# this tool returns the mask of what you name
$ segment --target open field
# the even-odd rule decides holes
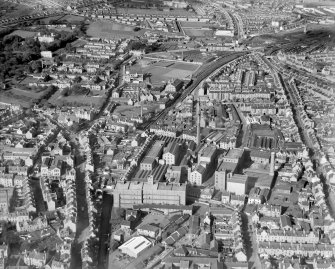
[[[143,9],[137,8],[139,9],[131,8],[126,8],[128,9],[118,7],[117,9],[118,13],[123,14],[136,14],[140,15],[144,14],[153,15],[166,15],[167,13],[166,11],[155,9]],[[195,16],[196,14],[197,13],[181,9],[176,9],[174,10],[169,10],[168,13],[171,16]]]
[[[95,97],[80,95],[73,96],[69,96],[65,97],[60,94],[60,90],[58,90],[56,94],[55,94],[49,99],[49,103],[53,105],[62,106],[91,106],[95,108],[100,108],[105,98],[104,96]]]
[[[15,31],[8,35],[15,35],[19,36],[23,38],[28,38],[33,37],[37,35],[37,33],[32,31],[19,30],[15,30]]]
[[[37,92],[32,90],[30,91],[15,88],[10,90],[0,92],[0,100],[3,101],[15,104],[18,104],[22,106],[27,108],[29,107],[37,101],[44,93],[44,91]]]
[[[193,37],[205,37],[203,36],[212,37],[213,35],[213,30],[203,30],[199,29],[187,28],[185,29],[184,27],[184,31],[186,35]]]
[[[65,16],[51,16],[53,17],[48,17],[40,19],[41,24],[49,24],[51,20],[52,21],[56,21],[64,17]]]
[[[11,3],[7,1],[0,0],[0,8],[1,12],[0,13],[0,17],[3,19],[16,17],[20,16],[24,16],[36,13],[39,11],[33,9],[29,7],[24,5]]]
[[[151,57],[158,58],[164,60],[164,59],[169,60],[181,60],[182,57],[185,62],[183,63],[182,61],[181,63],[188,71],[191,65],[191,70],[193,70],[192,66],[194,66],[194,64],[190,64],[190,62],[200,62],[202,63],[207,61],[212,56],[208,53],[204,53],[197,49],[178,49],[174,51],[160,52],[158,52],[147,54],[146,57]],[[170,61],[166,61],[165,65],[169,65]],[[161,65],[163,65],[163,62],[161,62]]]
[[[180,24],[183,28],[193,28],[212,27],[215,25],[213,24],[212,24],[205,22],[197,22],[185,21],[181,21]]]
[[[190,63],[183,62],[179,62],[167,61],[161,60],[163,61],[159,61],[143,62],[146,64],[139,64],[132,67],[132,69],[138,70],[145,73],[150,74],[150,79],[152,83],[156,85],[163,84],[172,79],[176,79],[187,80],[191,79],[192,74],[199,68],[199,65]]]
[[[66,15],[60,19],[63,20],[61,21],[65,20],[69,22],[74,22],[72,23],[80,22],[85,20],[85,17],[81,16],[71,15]]]
[[[97,37],[111,39],[115,39],[124,37],[124,38],[143,35],[143,30],[138,31],[134,31],[134,27],[117,23],[108,21],[95,21],[90,24],[87,30],[87,35],[94,37]]]

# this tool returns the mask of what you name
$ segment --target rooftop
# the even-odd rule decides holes
[[[237,183],[246,184],[247,180],[248,180],[248,176],[247,175],[235,174],[230,178],[228,178],[228,182]]]
[[[121,250],[127,248],[132,252],[135,253],[139,253],[145,249],[151,246],[151,242],[149,240],[142,236],[138,236],[132,238],[118,248],[121,249]]]

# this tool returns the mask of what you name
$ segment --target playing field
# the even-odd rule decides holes
[[[185,34],[189,36],[196,37],[200,37],[205,36],[212,37],[213,35],[213,30],[205,30],[199,29],[188,28],[184,29]]]
[[[113,22],[107,21],[96,21],[92,23],[91,23],[87,30],[87,35],[94,37],[97,37],[111,39],[126,38],[134,36],[139,36],[143,34],[142,30],[134,32],[134,27]]]
[[[192,74],[198,69],[200,65],[191,63],[170,61],[165,61],[163,60],[158,62],[152,62],[142,61],[145,63],[141,65],[141,63],[133,67],[134,69],[145,73],[150,74],[150,79],[153,84],[158,85],[162,85],[168,81],[172,79],[176,79],[187,80],[191,79]]]
[[[49,100],[49,103],[60,106],[91,106],[96,108],[100,108],[103,103],[103,101],[106,99],[102,96],[96,97],[80,95],[72,96],[65,97],[56,93],[55,95],[57,96],[55,99],[53,95]]]
[[[185,21],[181,21],[180,24],[183,28],[193,28],[210,27],[214,25],[206,22],[197,22]]]

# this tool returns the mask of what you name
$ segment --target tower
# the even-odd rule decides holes
[[[140,105],[141,103],[140,115],[142,120],[143,118],[143,105],[141,101]]]

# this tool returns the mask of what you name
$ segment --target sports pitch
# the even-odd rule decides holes
[[[187,80],[191,79],[192,75],[200,66],[199,64],[168,61],[160,61],[151,63],[144,67],[141,67],[141,71],[150,75],[151,82],[154,84],[163,84],[172,79],[172,80],[176,79]]]

